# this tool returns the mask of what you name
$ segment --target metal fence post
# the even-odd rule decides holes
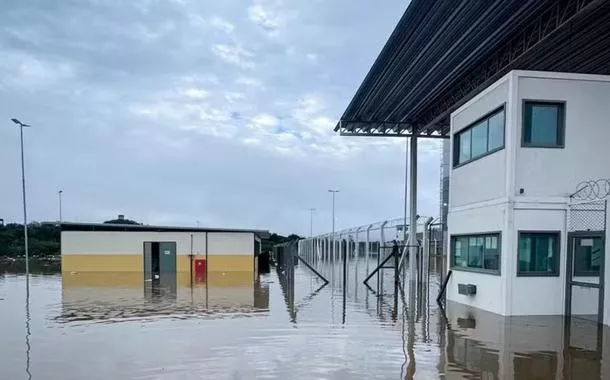
[[[365,255],[366,255],[365,259],[366,267],[366,272],[368,275],[369,271],[369,265],[370,245],[370,231],[374,224],[370,224],[367,229],[366,232],[366,238]]]

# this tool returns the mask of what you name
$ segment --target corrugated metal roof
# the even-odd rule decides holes
[[[449,114],[483,89],[513,69],[610,74],[610,0],[489,0],[483,1],[461,0],[412,0],[406,11],[334,129],[344,135],[377,136],[408,136],[412,134],[429,137],[444,137],[448,134]]]

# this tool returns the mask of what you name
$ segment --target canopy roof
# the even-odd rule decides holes
[[[487,0],[483,1],[461,0],[412,0],[410,4],[335,128],[344,136],[399,136],[446,137],[449,130],[449,114],[512,69],[610,74],[610,0]]]

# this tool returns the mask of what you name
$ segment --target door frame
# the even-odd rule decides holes
[[[598,289],[598,297],[597,320],[598,324],[603,324],[604,312],[604,295],[605,273],[605,260],[606,246],[605,231],[579,231],[568,233],[566,255],[566,286],[565,309],[565,317],[572,317],[571,309],[572,307],[572,288],[575,286]],[[590,283],[574,280],[574,263],[575,239],[581,237],[600,237],[604,246],[603,254],[601,257],[599,279],[599,283]]]

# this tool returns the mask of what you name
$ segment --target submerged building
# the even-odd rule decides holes
[[[447,266],[450,270],[445,294],[448,300],[505,316],[546,315],[582,316],[610,326],[610,298],[605,296],[605,280],[610,274],[610,266],[604,264],[607,253],[607,201],[610,197],[610,170],[608,166],[610,133],[610,1],[520,1],[438,1],[412,0],[334,129],[345,136],[409,138],[409,191],[410,225],[417,224],[418,139],[443,139],[445,150],[441,179],[440,219],[447,222]],[[418,252],[414,237],[409,241],[411,258]]]
[[[606,229],[606,201],[593,196],[593,186],[605,186],[608,182],[590,183],[591,179],[610,178],[606,145],[610,138],[610,76],[532,71],[511,71],[451,114],[452,167],[450,171],[448,229],[450,237],[449,263],[454,273],[447,288],[447,299],[503,315],[559,315],[563,314],[596,315],[603,304],[603,288]],[[610,315],[610,303],[606,303],[606,316]],[[596,193],[609,189],[597,188]]]
[[[139,225],[78,223],[61,223],[61,264],[62,272],[130,272],[142,273],[145,279],[162,277],[166,274],[192,274],[200,276],[212,272],[244,272],[255,273],[256,261],[261,248],[261,239],[268,235],[268,231],[233,229],[174,227]]]

